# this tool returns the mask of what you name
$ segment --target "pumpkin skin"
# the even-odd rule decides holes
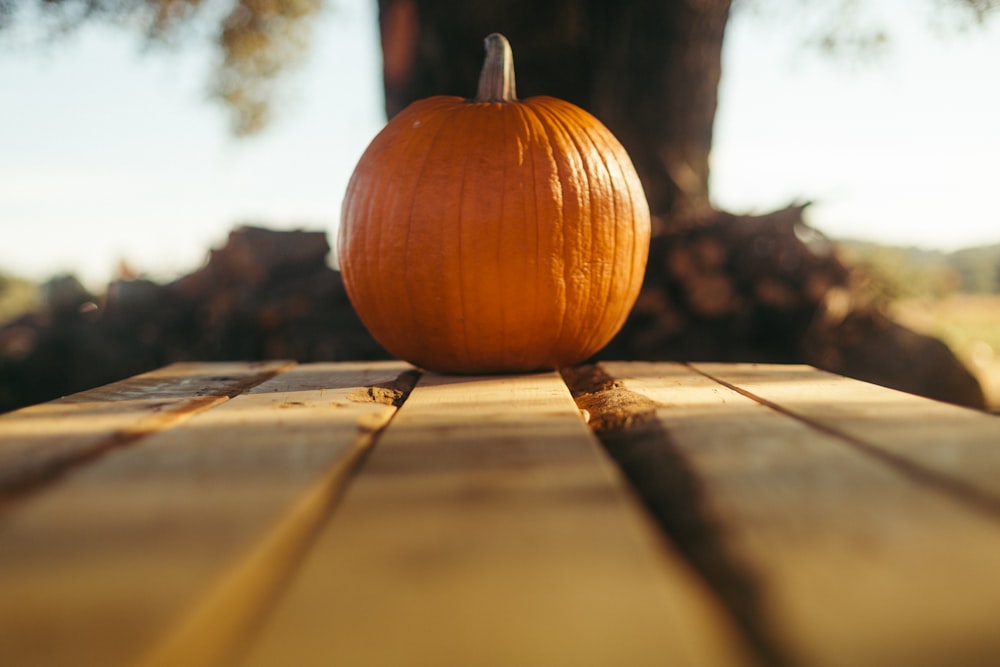
[[[649,210],[640,181],[624,148],[600,122],[580,108],[549,96],[487,102],[440,95],[413,103],[388,122],[361,157],[345,194],[337,252],[347,293],[361,320],[376,340],[392,354],[428,370],[450,373],[495,373],[558,368],[578,363],[600,350],[622,326],[641,288],[648,251],[650,228]]]

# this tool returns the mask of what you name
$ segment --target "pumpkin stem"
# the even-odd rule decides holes
[[[493,33],[484,38],[486,54],[479,80],[477,95],[474,101],[479,102],[509,102],[516,101],[515,81],[512,52],[508,41],[501,33]]]

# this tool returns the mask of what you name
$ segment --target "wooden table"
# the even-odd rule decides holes
[[[421,374],[402,363],[267,363],[180,364],[0,417],[0,666],[173,665],[696,666],[993,667],[1000,664],[1000,420],[800,366],[629,363],[523,376],[457,377]]]

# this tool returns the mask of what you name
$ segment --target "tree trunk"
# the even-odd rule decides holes
[[[379,0],[387,115],[392,116],[414,100],[437,94],[473,96],[483,55],[482,39],[491,32],[504,32],[514,48],[518,93],[523,97],[543,94],[563,98],[587,109],[604,122],[628,150],[642,179],[658,231],[675,226],[680,218],[701,215],[708,211],[709,156],[721,69],[723,37],[731,0],[508,0],[486,3],[456,3],[444,0]]]

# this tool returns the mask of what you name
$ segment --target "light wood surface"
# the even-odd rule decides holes
[[[560,376],[553,374],[479,378],[425,377],[413,392],[357,477],[250,655],[249,665],[455,665],[743,665],[730,627],[688,569],[650,535],[616,473],[585,426]]]
[[[924,398],[802,366],[769,366],[746,364],[695,364],[695,369],[782,409],[789,414],[840,435],[900,470],[980,510],[1000,517],[1000,435],[997,416]]]
[[[12,507],[0,520],[0,665],[132,665],[144,659],[155,665],[223,665],[287,574],[337,494],[343,478],[396,408],[358,398],[358,388],[392,380],[408,367],[395,363],[299,366],[173,428],[104,457]]]
[[[935,423],[925,424],[919,411],[968,419],[970,429],[954,428],[939,446],[983,448],[983,436],[991,430],[995,447],[1000,445],[1000,422],[981,416],[801,367],[695,365],[697,369],[724,379],[747,394],[767,396],[768,405],[681,365],[618,363],[604,366],[625,387],[658,402],[657,417],[664,434],[661,447],[672,448],[701,488],[700,507],[692,508],[713,525],[721,552],[758,584],[757,612],[765,617],[780,652],[791,665],[839,667],[866,665],[910,667],[979,666],[998,665],[1000,642],[996,615],[1000,608],[1000,517],[988,516],[850,442],[785,413],[805,412],[875,447],[885,443],[904,454],[909,442],[933,443],[919,434],[938,431]]]
[[[128,379],[0,416],[0,505],[16,493],[56,475],[75,463],[97,455],[114,447],[130,444],[140,438],[178,423],[261,382],[292,363],[279,361],[255,363],[176,364]]]
[[[995,667],[1000,659],[1000,419],[799,366],[615,362],[581,374],[578,407],[559,373],[461,378],[423,374],[402,363],[235,363],[179,365],[0,417],[0,666],[300,666],[319,665],[548,666]]]

